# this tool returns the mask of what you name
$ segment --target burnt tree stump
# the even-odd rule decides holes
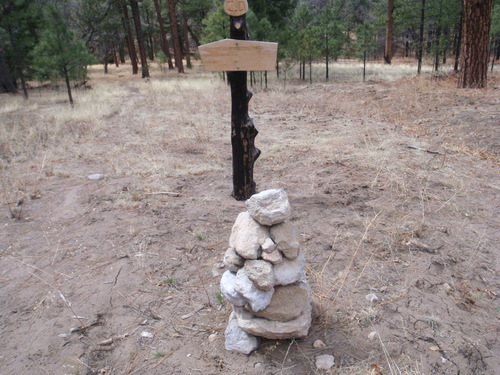
[[[261,153],[259,149],[255,147],[255,138],[258,132],[253,120],[248,116],[248,104],[253,94],[247,89],[247,71],[232,71],[227,73],[231,89],[231,136],[233,167],[233,195],[236,200],[246,200],[256,192],[256,185],[253,179],[253,170],[255,162]],[[248,40],[248,34],[246,24],[246,14],[239,16],[230,16],[230,35],[231,39],[240,40]]]

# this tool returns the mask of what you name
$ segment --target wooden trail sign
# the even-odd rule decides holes
[[[246,23],[246,13],[248,9],[247,0],[225,0],[224,8],[230,17],[230,38],[205,45],[199,47],[200,55],[205,69],[211,71],[227,71],[231,90],[231,134],[233,169],[233,195],[236,200],[248,200],[256,191],[256,185],[253,179],[253,170],[254,164],[261,152],[254,144],[258,131],[253,120],[248,114],[248,104],[253,94],[247,88],[247,71],[273,70],[276,62],[277,48],[277,43],[249,41]]]
[[[277,51],[278,47],[278,43],[230,39],[225,39],[200,46],[199,51],[205,71],[261,71],[274,70],[276,65]]]

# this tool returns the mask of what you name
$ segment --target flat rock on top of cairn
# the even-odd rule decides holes
[[[245,203],[248,210],[253,219],[263,225],[270,226],[281,223],[289,219],[291,213],[291,209],[286,192],[282,189],[270,189],[251,196]]]

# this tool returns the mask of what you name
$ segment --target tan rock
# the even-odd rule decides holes
[[[273,264],[278,264],[283,262],[283,257],[280,251],[276,249],[274,251],[270,253],[264,252],[263,251],[261,255],[263,259]]]
[[[301,284],[276,287],[270,303],[266,308],[257,312],[251,311],[253,315],[273,321],[286,322],[298,318],[311,302],[310,290],[306,283],[299,283]]]
[[[271,238],[277,245],[278,250],[281,251],[286,258],[292,260],[298,256],[300,247],[296,230],[292,225],[287,222],[277,225],[271,227],[270,232]]]
[[[247,260],[244,265],[245,272],[248,277],[254,284],[258,289],[265,290],[271,290],[274,285],[274,275],[273,268],[272,264],[264,260]]]

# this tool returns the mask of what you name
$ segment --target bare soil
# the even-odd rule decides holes
[[[12,139],[1,144],[3,169],[0,233],[0,374],[317,374],[315,356],[333,353],[336,363],[331,374],[500,374],[500,195],[500,75],[492,73],[487,90],[458,90],[453,76],[405,78],[396,81],[340,82],[306,85],[299,82],[275,83],[267,91],[255,86],[250,112],[260,131],[255,143],[263,152],[254,169],[258,191],[282,187],[288,194],[293,212],[291,220],[300,233],[301,249],[307,260],[307,274],[314,293],[314,321],[307,339],[283,341],[265,340],[249,357],[224,350],[224,332],[232,307],[218,295],[222,260],[235,217],[246,207],[232,198],[229,88],[214,77],[204,89],[197,87],[197,74],[163,78],[166,87],[171,79],[178,87],[166,92],[155,91],[153,83],[112,72],[108,77],[93,78],[91,91],[75,93],[75,101],[119,83],[123,94],[109,105],[109,113],[93,122],[72,121],[65,134],[51,137],[49,115],[65,105],[64,101],[2,112],[3,126],[11,127],[45,118],[48,123],[47,134],[40,133],[34,147],[20,155]],[[107,176],[94,181],[87,177],[97,172]],[[313,348],[314,340],[324,341],[326,348]],[[379,298],[371,304],[365,298],[370,292]],[[19,143],[29,134],[19,133]]]

